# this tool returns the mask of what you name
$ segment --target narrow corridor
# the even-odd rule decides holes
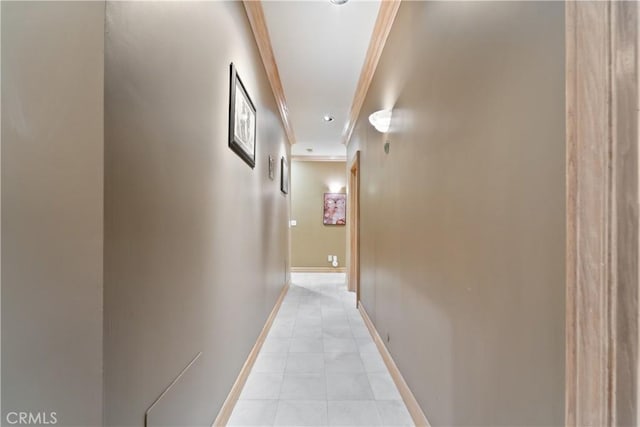
[[[355,294],[347,291],[344,274],[336,273],[293,274],[291,286],[284,300],[230,419],[229,426],[269,425],[284,426],[357,426],[412,426],[411,418],[363,320],[355,306]]]

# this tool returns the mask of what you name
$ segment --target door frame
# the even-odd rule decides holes
[[[347,193],[349,198],[348,203],[348,239],[349,245],[348,286],[348,290],[356,293],[356,307],[358,307],[360,299],[360,151],[358,150],[351,161],[348,165],[349,176]]]
[[[638,217],[638,177],[639,53],[640,43],[638,26],[640,22],[638,2],[609,1],[566,2],[566,175],[567,241],[566,260],[566,341],[565,425],[570,426],[638,426],[638,340],[639,336],[638,287],[639,234]]]

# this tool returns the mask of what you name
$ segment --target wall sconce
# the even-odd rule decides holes
[[[334,182],[329,184],[329,189],[331,193],[338,193],[341,191],[344,186],[340,183],[339,183]]]
[[[369,116],[369,122],[374,126],[376,130],[382,133],[387,133],[390,127],[392,115],[392,110],[381,110],[375,112]]]

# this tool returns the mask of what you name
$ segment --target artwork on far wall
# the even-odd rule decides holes
[[[232,62],[231,64],[230,94],[229,113],[229,147],[235,152],[248,164],[253,168],[255,167],[256,129],[256,109],[243,84]]]
[[[288,194],[289,188],[289,170],[288,163],[284,155],[281,159],[281,189],[282,193],[287,194]]]
[[[346,194],[342,193],[324,193],[323,216],[323,225],[346,225]]]

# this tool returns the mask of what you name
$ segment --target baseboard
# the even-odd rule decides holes
[[[223,404],[213,424],[213,427],[223,427],[227,424],[242,390],[265,340],[287,292],[289,288],[289,283],[286,283],[283,287],[281,292],[256,342],[242,368],[226,399]]]
[[[359,303],[358,308],[369,331],[385,363],[411,416],[416,427],[431,427],[425,415],[403,377],[386,347],[361,303]]]
[[[346,273],[346,267],[336,267],[338,268],[330,267],[292,267],[290,272],[299,273]]]

